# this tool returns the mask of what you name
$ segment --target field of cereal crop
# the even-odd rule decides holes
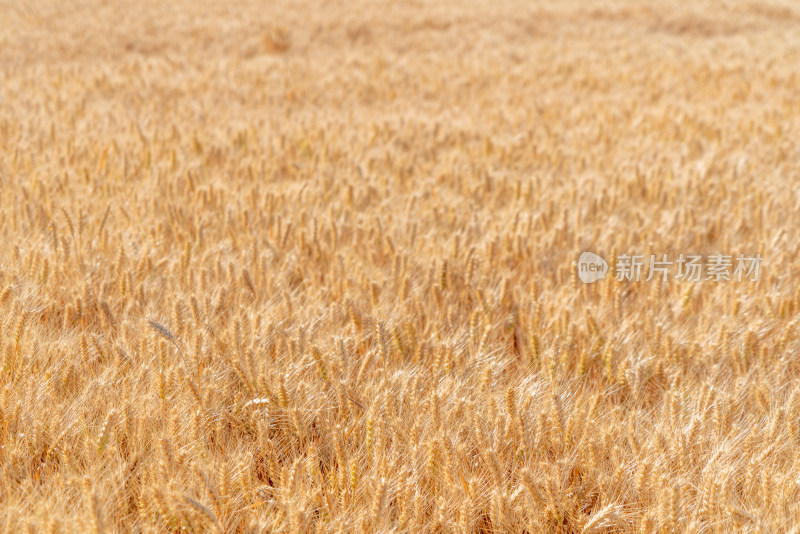
[[[104,1],[0,2],[0,532],[528,532],[800,532],[800,148],[800,6],[790,1],[497,1]],[[609,269],[602,279],[584,284],[577,258],[589,250]],[[692,256],[698,280],[685,275]]]

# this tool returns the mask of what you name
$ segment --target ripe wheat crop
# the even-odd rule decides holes
[[[187,0],[126,2],[32,0],[0,5],[0,532],[409,532],[797,532],[800,528],[800,261],[797,256],[799,219],[800,9],[794,2],[611,1],[277,2]],[[616,280],[621,254],[721,254],[762,256],[760,277],[743,281]],[[577,256],[590,250],[610,261],[606,278],[589,284],[578,279]]]

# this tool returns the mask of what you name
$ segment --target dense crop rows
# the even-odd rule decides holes
[[[0,2],[0,495],[0,529],[63,532],[674,532],[796,532],[800,524],[800,386],[798,225],[800,10],[791,3],[643,2],[276,2],[35,2]],[[763,256],[758,281],[616,281],[614,258],[622,254],[717,254]],[[610,260],[609,276],[589,286],[577,279],[576,259],[588,249]]]

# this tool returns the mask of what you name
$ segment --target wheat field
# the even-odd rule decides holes
[[[0,532],[528,532],[800,532],[800,297],[798,248],[800,163],[800,7],[791,2],[521,0],[296,2],[2,0],[0,15]],[[620,255],[718,255],[763,257],[758,279],[618,279]],[[609,261],[606,278],[590,284],[579,280],[577,257],[587,250]]]

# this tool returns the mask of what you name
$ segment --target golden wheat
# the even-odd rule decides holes
[[[800,10],[790,2],[731,4],[715,1],[510,2],[196,2],[86,3],[37,1],[0,4],[0,380],[0,530],[39,532],[796,532],[800,527],[800,365],[797,235],[800,220],[797,75]],[[622,254],[718,254],[763,256],[758,281],[615,280]],[[582,284],[575,260],[588,249],[610,260],[606,279]]]

